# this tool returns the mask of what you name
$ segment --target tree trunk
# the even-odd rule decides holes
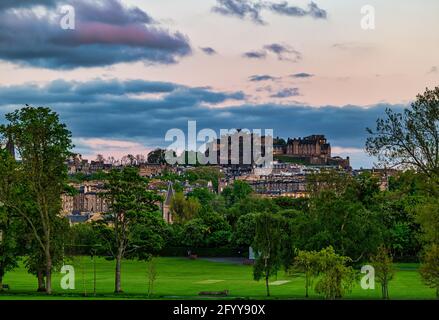
[[[120,252],[119,252],[116,257],[116,262],[115,281],[115,293],[120,293],[122,292],[121,285],[121,264],[122,256]]]
[[[308,298],[309,296],[308,291],[309,283],[309,279],[308,275],[305,275],[306,279],[305,278],[306,289],[306,293],[305,297]]]
[[[46,292],[48,295],[52,294],[52,262],[51,257],[49,252],[48,256],[46,253]]]
[[[266,285],[267,298],[268,297],[270,296],[269,285],[269,277],[267,272],[265,279]]]
[[[46,292],[45,281],[44,276],[44,272],[42,270],[38,270],[37,272],[38,286],[37,292]]]

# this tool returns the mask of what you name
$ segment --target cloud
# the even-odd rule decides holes
[[[181,58],[191,53],[191,47],[188,38],[180,32],[171,32],[157,24],[147,13],[136,7],[126,7],[118,0],[103,0],[99,1],[77,0],[73,2],[76,14],[75,30],[65,30],[61,28],[59,11],[47,8],[37,13],[33,10],[28,8],[20,8],[16,10],[5,10],[0,12],[0,59],[23,65],[54,69],[71,69],[79,67],[93,67],[106,66],[118,63],[126,63],[140,61],[149,64],[169,64],[176,63]],[[69,1],[58,4],[66,5]]]
[[[217,54],[216,50],[210,47],[200,47],[200,48],[205,54],[209,55],[213,55]]]
[[[52,7],[56,5],[56,3],[60,0],[1,0],[0,3],[0,10],[4,10],[14,8],[22,8],[31,7],[39,5],[50,7]]]
[[[307,78],[314,77],[314,75],[312,74],[301,72],[303,73],[299,73],[293,74],[290,76],[293,78]]]
[[[302,57],[301,53],[296,50],[288,45],[278,44],[279,43],[275,43],[268,45],[264,46],[264,49],[268,51],[269,52],[273,53],[277,56],[278,60],[286,60],[296,62],[302,58]]]
[[[299,7],[289,5],[288,2],[284,2],[280,3],[273,3],[269,4],[269,8],[274,12],[280,14],[289,16],[300,17],[309,16],[316,19],[327,19],[327,12],[319,7],[316,3],[312,2],[308,3],[308,10],[303,9]]]
[[[272,95],[270,96],[273,98],[286,98],[298,96],[300,95],[299,90],[298,88],[285,88],[287,89],[283,89]]]
[[[265,59],[269,53],[276,56],[278,60],[283,61],[287,61],[296,62],[302,59],[302,54],[296,50],[292,47],[286,44],[273,43],[264,46],[261,50],[254,51],[250,51],[243,54],[243,58]]]
[[[265,51],[250,51],[243,54],[243,57],[253,59],[265,59],[267,55]]]
[[[317,4],[313,2],[308,3],[308,9],[304,9],[296,6],[289,5],[289,3],[285,1],[280,3],[276,3],[268,1],[235,0],[217,0],[217,5],[213,7],[212,11],[227,16],[231,16],[243,19],[248,19],[257,24],[262,25],[266,24],[266,23],[261,16],[262,10],[267,10],[280,15],[284,15],[292,17],[303,17],[308,16],[317,19],[327,19],[327,12],[323,9],[319,8]]]
[[[118,159],[125,155],[130,154],[136,155],[139,154],[147,154],[150,150],[141,143],[124,140],[107,139],[95,138],[74,138],[73,141],[75,145],[76,151],[86,157],[91,157],[90,161],[95,158],[99,154],[103,155],[105,158],[111,156]]]
[[[268,81],[268,80],[273,81],[277,79],[278,78],[268,75],[254,75],[249,77],[249,81],[253,82]]]
[[[95,139],[129,141],[140,144],[146,148],[165,147],[171,143],[163,140],[168,129],[177,128],[187,131],[187,120],[197,120],[197,129],[211,128],[217,132],[222,128],[274,129],[274,134],[284,137],[296,137],[319,133],[325,134],[333,146],[345,148],[363,148],[366,136],[365,127],[374,127],[376,119],[383,116],[385,108],[390,107],[399,113],[406,106],[382,104],[367,107],[351,106],[307,106],[296,103],[274,104],[276,103],[250,104],[245,102],[245,95],[241,92],[223,92],[205,88],[189,87],[173,83],[138,80],[125,81],[96,79],[92,81],[82,82],[61,80],[50,82],[44,85],[26,84],[11,86],[0,86],[0,123],[4,123],[4,114],[28,103],[35,106],[49,106],[59,113],[63,122],[67,124],[75,139]]]
[[[231,16],[237,17],[241,19],[249,18],[254,22],[258,24],[265,24],[261,17],[260,13],[263,8],[262,3],[258,2],[254,2],[247,0],[217,0],[217,5],[211,10],[222,15]]]

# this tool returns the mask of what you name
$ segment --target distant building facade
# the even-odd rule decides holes
[[[274,156],[283,156],[300,159],[310,165],[322,165],[339,166],[345,169],[350,169],[350,160],[348,156],[346,159],[339,157],[332,157],[331,152],[331,146],[324,135],[312,135],[302,138],[289,138],[286,140],[279,138],[274,139],[273,146],[273,152]]]

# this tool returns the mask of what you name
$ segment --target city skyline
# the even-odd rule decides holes
[[[171,128],[185,129],[188,120],[196,120],[201,128],[223,129],[240,128],[274,129],[274,136],[291,137],[324,134],[331,143],[334,155],[349,156],[355,168],[372,166],[373,162],[363,151],[367,127],[371,127],[387,106],[400,111],[427,87],[433,87],[439,76],[438,46],[435,32],[439,24],[435,16],[439,5],[435,0],[399,1],[397,7],[393,1],[287,1],[189,0],[184,2],[172,0],[150,1],[100,1],[73,0],[69,1],[38,0],[34,6],[6,1],[0,7],[0,115],[25,104],[51,106],[72,131],[77,152],[89,158],[99,153],[106,155],[146,154],[156,147],[166,147],[165,134]],[[61,5],[71,4],[75,10],[75,30],[63,30],[59,25]],[[375,9],[375,30],[361,29],[361,7],[368,4]]]

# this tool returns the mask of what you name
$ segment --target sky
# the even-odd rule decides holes
[[[75,150],[91,160],[98,154],[119,157],[125,154],[144,154],[156,147],[166,147],[165,135],[168,130],[178,128],[187,131],[187,122],[196,120],[198,129],[211,128],[217,131],[230,128],[273,129],[275,137],[298,137],[313,134],[326,134],[334,155],[350,156],[353,168],[370,167],[375,163],[364,151],[367,127],[373,127],[377,118],[382,116],[386,108],[401,110],[409,105],[427,87],[435,87],[439,79],[439,39],[437,35],[439,4],[437,0],[186,0],[32,0],[1,0],[0,5],[0,123],[4,114],[24,105],[49,106],[58,112],[73,134]],[[364,5],[374,9],[374,28],[364,30],[362,24],[372,11],[362,12]],[[62,10],[66,4],[74,8],[74,19]],[[74,29],[62,28],[68,16],[70,25],[74,20]]]

